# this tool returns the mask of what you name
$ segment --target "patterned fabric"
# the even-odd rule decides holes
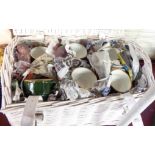
[[[2,97],[2,92],[1,89],[2,91],[1,86],[1,82],[0,85],[0,109],[1,109]]]
[[[4,47],[0,47],[0,74],[1,72],[1,66],[3,61],[3,57]],[[2,97],[1,86],[1,82],[0,84],[0,110],[1,108]]]
[[[3,53],[4,55],[3,51],[4,53],[4,48],[2,47],[0,47],[0,69],[1,71],[1,67],[3,60]]]

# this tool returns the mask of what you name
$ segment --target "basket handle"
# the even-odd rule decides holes
[[[29,38],[32,40],[36,40],[44,42],[45,40],[45,32],[40,30],[29,32],[31,31],[21,30],[23,29],[19,30],[18,30],[14,29],[16,30],[12,30],[12,33],[15,38],[15,36],[18,37],[22,37],[26,39],[30,39]]]
[[[35,35],[33,35],[37,38],[36,39],[42,40],[44,43],[45,39],[45,32],[43,31],[37,31]]]

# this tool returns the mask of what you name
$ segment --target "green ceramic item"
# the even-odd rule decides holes
[[[50,94],[55,90],[57,85],[56,81],[55,81],[52,79],[36,79],[34,80],[24,80],[23,85],[23,90],[26,97],[28,97],[30,95],[37,95],[42,96],[43,100],[43,101],[47,101],[49,94]]]

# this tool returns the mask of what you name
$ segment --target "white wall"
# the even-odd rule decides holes
[[[11,33],[8,29],[2,29],[4,30],[0,29],[0,45],[3,44],[8,44],[11,40],[11,36],[12,38]]]

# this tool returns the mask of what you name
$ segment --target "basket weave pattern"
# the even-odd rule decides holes
[[[129,105],[125,101],[125,94],[122,95],[118,94],[116,96],[112,96],[104,97],[93,99],[84,99],[78,100],[73,102],[73,101],[58,102],[58,101],[51,102],[45,103],[47,102],[40,102],[38,105],[38,110],[43,111],[44,113],[44,121],[39,125],[55,125],[59,124],[64,125],[75,125],[79,124],[86,125],[112,125],[112,124],[116,125],[117,123],[125,113],[124,107],[128,106],[129,110],[133,105],[134,104]],[[20,105],[21,109],[17,112],[16,118],[12,119],[12,123],[15,124],[19,124],[19,117],[20,119],[23,111],[24,105],[24,104],[18,104],[12,108],[11,106],[12,102],[11,85],[11,75],[13,71],[13,66],[14,62],[13,51],[18,42],[26,39],[23,37],[15,37],[12,41],[6,48],[4,54],[4,60],[3,60],[1,76],[2,90],[3,94],[2,95],[2,108],[4,109],[7,107],[6,111],[10,112],[11,117],[12,117],[11,112],[12,109],[16,110],[16,108]],[[141,57],[144,61],[143,71],[145,75],[147,78],[149,86],[149,88],[153,82],[154,84],[154,77],[152,71],[152,66],[151,61],[148,55],[135,43],[131,41],[128,42],[135,48],[135,54],[136,54]],[[52,120],[49,121],[49,113],[51,113],[50,119],[55,117],[55,118],[59,117],[63,118],[62,123]],[[143,97],[143,94],[136,94],[131,96],[137,101],[142,97]],[[76,118],[76,122],[72,121],[66,118],[69,117],[74,114],[74,118]],[[111,108],[112,108],[111,113],[107,110]],[[47,42],[46,38],[44,41]]]

